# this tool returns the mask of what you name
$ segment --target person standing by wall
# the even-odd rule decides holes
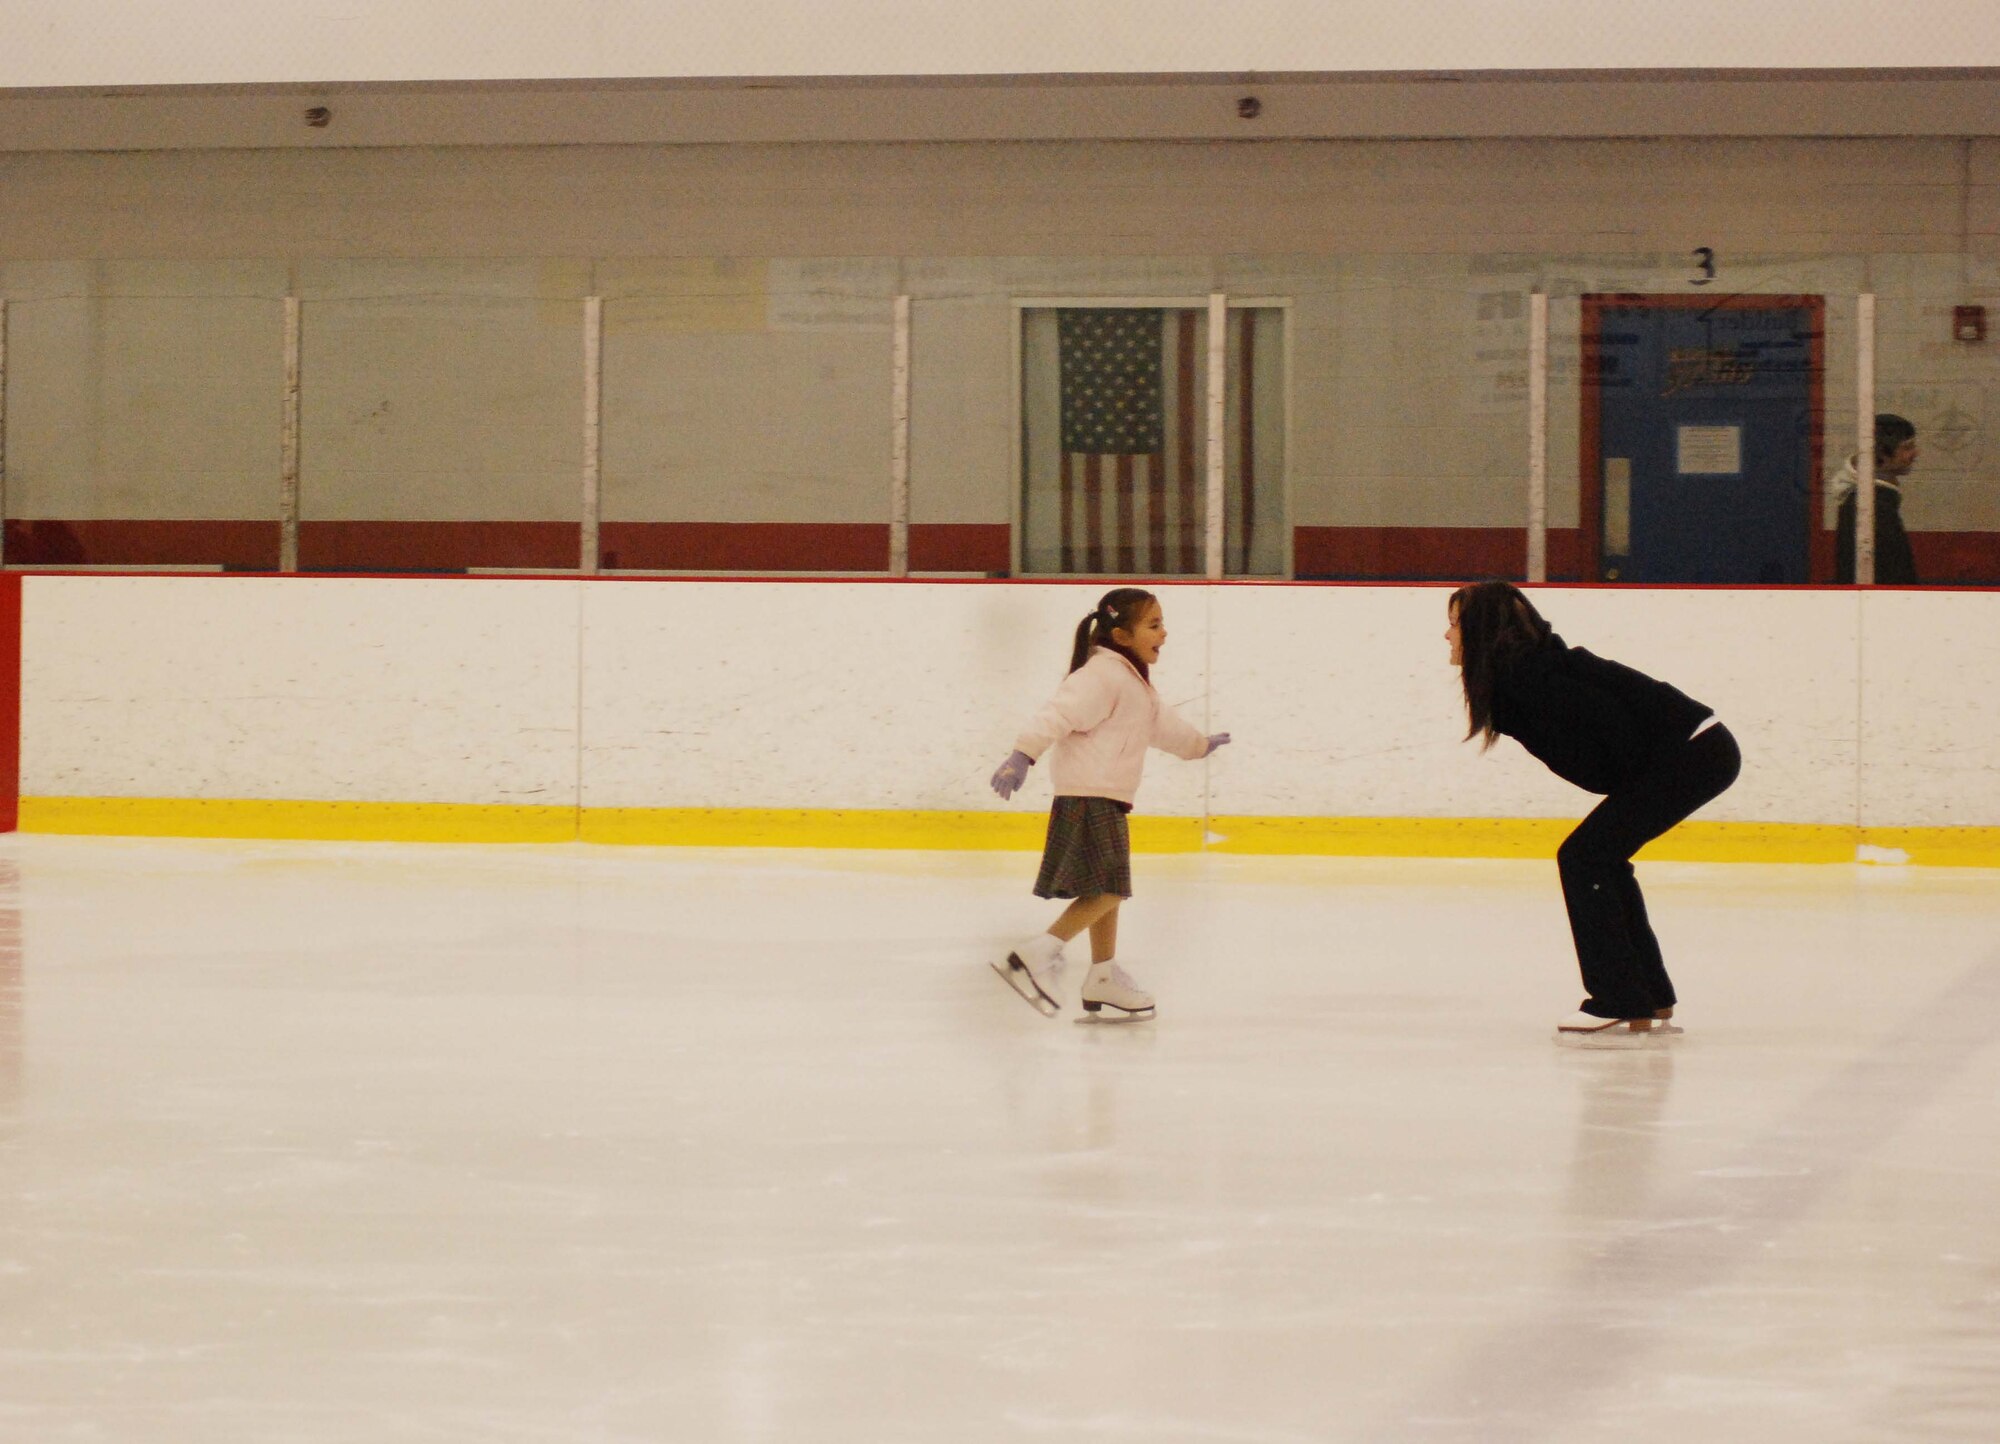
[[[1586,996],[1578,1010],[1558,1021],[1556,1041],[1575,1046],[1641,1044],[1651,1035],[1680,1032],[1670,1022],[1677,1000],[1630,861],[1638,850],[1729,788],[1741,770],[1739,746],[1708,706],[1641,672],[1565,644],[1520,589],[1503,581],[1459,588],[1449,599],[1446,638],[1461,675],[1471,737],[1511,736],[1559,777],[1604,797],[1557,849],[1558,868]]]
[[[1901,480],[1912,470],[1919,455],[1914,424],[1899,415],[1884,413],[1875,416],[1875,505],[1874,582],[1883,585],[1916,585],[1919,580],[1910,543],[1899,512],[1902,498]],[[1858,455],[1850,458],[1831,484],[1838,504],[1836,535],[1836,582],[1849,585],[1856,580],[1855,546],[1859,472]]]

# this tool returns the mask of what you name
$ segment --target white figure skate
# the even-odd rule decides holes
[[[1105,962],[1092,964],[1082,984],[1081,1003],[1085,1016],[1078,1019],[1078,1023],[1122,1023],[1149,1020],[1155,1016],[1154,998],[1139,987],[1118,964]]]
[[[1559,1046],[1590,1049],[1630,1049],[1663,1047],[1685,1030],[1670,1021],[1672,1009],[1665,1009],[1652,1016],[1626,1019],[1606,1019],[1580,1010],[1560,1020],[1557,1026],[1555,1040]]]
[[[990,965],[1014,991],[1045,1017],[1054,1017],[1060,1010],[1054,991],[1062,960],[1059,946],[1052,952],[1038,939],[1012,949],[1004,960],[996,960]]]

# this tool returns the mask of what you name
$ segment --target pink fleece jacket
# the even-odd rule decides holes
[[[1052,781],[1056,795],[1102,797],[1133,803],[1149,745],[1193,761],[1207,755],[1207,737],[1169,708],[1131,662],[1115,651],[1098,647],[1084,665],[1068,675],[1051,700],[1032,717],[1015,742],[1016,749],[1037,760],[1053,747]]]

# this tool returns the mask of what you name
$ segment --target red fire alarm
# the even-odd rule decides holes
[[[1953,334],[1956,341],[1974,343],[1983,342],[1987,336],[1986,307],[1975,305],[1954,306]]]

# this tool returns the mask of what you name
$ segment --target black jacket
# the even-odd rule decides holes
[[[1918,581],[1911,544],[1900,516],[1901,488],[1896,486],[1878,483],[1875,490],[1875,583],[1883,585],[1916,585]],[[1836,583],[1851,584],[1855,578],[1856,494],[1850,491],[1840,503],[1837,513],[1836,542]]]
[[[1493,718],[1498,731],[1519,741],[1525,749],[1562,778],[1586,790],[1604,795],[1616,791],[1642,773],[1663,748],[1685,740],[1713,710],[1669,685],[1623,665],[1568,646],[1555,634],[1502,669],[1496,680]]]

